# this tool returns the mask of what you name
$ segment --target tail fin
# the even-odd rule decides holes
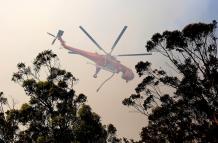
[[[57,38],[61,37],[64,33],[64,31],[63,30],[59,30],[56,37]]]

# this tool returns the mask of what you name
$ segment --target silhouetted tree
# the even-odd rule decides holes
[[[9,110],[7,116],[7,121],[9,117],[14,117],[20,128],[13,135],[14,142],[21,143],[29,142],[44,143],[106,143],[107,139],[111,134],[102,124],[99,117],[96,113],[92,112],[90,106],[85,104],[87,97],[82,94],[77,95],[73,89],[73,85],[76,79],[71,73],[60,68],[57,56],[51,50],[47,50],[38,54],[33,63],[33,68],[27,66],[23,63],[17,64],[18,71],[13,74],[12,80],[22,86],[25,92],[29,97],[29,102],[22,105],[20,109],[16,110]],[[4,141],[11,142],[6,140]]]
[[[161,69],[153,69],[150,62],[139,62],[136,66],[137,73],[143,78],[142,82],[135,89],[136,93],[123,100],[123,104],[127,106],[133,107],[139,112],[148,117],[148,125],[142,129],[140,142],[161,142],[170,142],[174,143],[185,142],[218,142],[217,132],[218,132],[217,116],[218,110],[218,76],[217,39],[215,32],[218,23],[214,21],[210,24],[201,23],[189,24],[181,31],[177,30],[173,31],[166,31],[161,34],[159,33],[154,34],[151,39],[147,42],[146,47],[148,51],[156,51],[163,55],[171,62],[170,67],[176,71],[176,74],[172,75],[168,75],[167,72]]]
[[[16,122],[16,118],[14,112],[15,110],[13,108],[7,111],[8,110],[4,108],[10,108],[9,103],[8,105],[7,97],[6,99],[3,95],[3,92],[0,92],[0,143],[5,142],[14,142],[16,132],[18,128],[18,123]]]

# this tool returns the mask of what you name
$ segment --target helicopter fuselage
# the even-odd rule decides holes
[[[66,45],[62,38],[59,38],[60,41],[62,46],[66,49],[70,50],[71,53],[80,55],[87,58],[92,61],[96,64],[96,74],[98,73],[100,69],[103,69],[109,71],[113,73],[117,73],[121,72],[122,74],[122,78],[127,81],[129,81],[133,79],[134,77],[133,71],[129,68],[120,63],[115,57],[108,54],[109,55],[101,55],[97,53],[84,51],[84,50],[79,49]]]

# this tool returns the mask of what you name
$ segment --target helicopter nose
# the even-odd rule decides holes
[[[134,75],[131,71],[131,74],[129,74],[128,79],[129,80],[133,80],[134,79]]]
[[[127,76],[126,76],[125,80],[126,78],[126,82],[127,82],[134,79],[134,74],[132,74],[134,73],[130,74]]]

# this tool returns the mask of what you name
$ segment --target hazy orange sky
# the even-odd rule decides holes
[[[113,123],[117,128],[120,137],[134,138],[138,138],[142,127],[146,124],[145,116],[132,112],[133,110],[122,105],[122,100],[134,92],[134,89],[140,81],[137,77],[132,81],[126,84],[118,75],[110,81],[101,89],[99,93],[95,93],[98,86],[111,74],[105,71],[101,71],[97,80],[92,77],[95,71],[95,67],[87,64],[88,60],[80,56],[68,54],[66,50],[60,48],[58,41],[54,46],[51,46],[52,39],[45,32],[55,33],[59,28],[65,31],[63,38],[68,44],[81,49],[101,53],[87,37],[78,27],[81,25],[87,30],[106,51],[109,51],[114,41],[125,24],[129,27],[113,52],[114,54],[135,53],[146,52],[144,47],[146,42],[152,34],[166,30],[181,29],[187,24],[195,22],[210,22],[215,19],[218,20],[217,10],[218,4],[217,0],[18,0],[0,0],[0,58],[1,73],[0,76],[0,91],[3,91],[7,97],[15,99],[17,106],[29,100],[21,87],[11,81],[11,74],[16,71],[16,64],[22,61],[30,65],[36,55],[40,52],[47,49],[52,49],[59,57],[62,67],[73,73],[80,80],[74,87],[77,93],[84,93],[88,98],[88,103],[93,109],[97,113],[101,116],[104,124]],[[151,56],[118,58],[121,62],[134,70],[135,64],[141,60],[148,60],[152,62],[154,66],[165,68],[167,63],[157,54]]]

